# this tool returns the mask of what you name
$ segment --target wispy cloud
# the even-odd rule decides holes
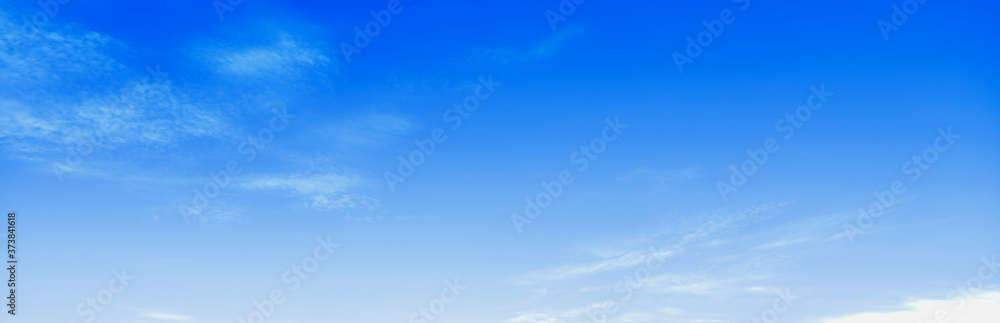
[[[618,181],[627,183],[632,182],[653,182],[656,186],[656,192],[666,191],[671,186],[684,181],[699,177],[703,169],[695,167],[688,167],[676,169],[659,169],[643,167],[637,167],[622,175],[617,178]]]
[[[664,293],[697,294],[705,294],[718,293],[735,289],[735,283],[740,279],[729,277],[731,278],[717,279],[708,277],[704,275],[692,274],[665,274],[650,278],[645,284],[651,287],[649,291]]]
[[[150,312],[148,313],[142,313],[141,317],[167,321],[183,322],[192,320],[194,318],[189,316],[183,315],[166,313],[158,312]]]
[[[672,256],[681,252],[690,245],[703,243],[707,240],[714,239],[721,234],[736,230],[748,224],[766,218],[768,214],[782,208],[783,204],[775,206],[763,205],[737,210],[718,210],[698,216],[694,221],[672,228],[635,238],[631,238],[595,249],[586,250],[601,258],[593,261],[570,264],[549,269],[532,272],[512,280],[519,284],[529,284],[550,281],[560,281],[605,272],[633,267],[641,263],[649,256],[664,257]],[[661,249],[651,254],[651,245]]]
[[[27,103],[10,100],[0,101],[0,120],[7,121],[13,126],[0,131],[0,141],[22,143],[18,145],[4,145],[9,149],[16,149],[21,152],[52,152],[70,145],[91,144],[95,149],[141,144],[143,150],[196,138],[225,136],[233,131],[226,116],[217,111],[206,109],[193,102],[187,102],[169,82],[157,83],[146,83],[136,80],[123,85],[115,91],[79,100],[69,99],[59,102],[52,102],[44,109],[45,103],[39,103],[28,109]]]
[[[54,26],[52,31],[26,33],[2,14],[0,22],[11,34],[4,41],[17,40],[16,50],[0,52],[0,65],[4,65],[4,72],[0,77],[0,94],[9,99],[0,100],[0,119],[8,125],[0,133],[0,141],[11,156],[30,159],[40,154],[63,152],[67,146],[84,145],[97,146],[87,148],[102,149],[129,144],[142,145],[144,149],[175,143],[180,140],[218,136],[231,130],[226,116],[214,109],[208,109],[188,89],[175,87],[155,63],[149,66],[130,66],[120,63],[121,59],[131,60],[133,49],[112,37],[97,32],[82,30],[75,25]]]
[[[123,66],[109,54],[125,46],[113,38],[100,33],[82,30],[73,25],[57,26],[36,32],[32,32],[23,27],[24,23],[19,19],[15,19],[5,12],[0,11],[0,24],[6,36],[0,38],[0,62],[4,69],[0,76],[0,83],[18,85],[14,87],[5,87],[6,90],[15,89],[29,93],[42,89],[47,85],[85,80],[97,80],[94,76],[120,70]]]
[[[784,239],[775,241],[768,243],[755,247],[755,249],[768,249],[787,246],[793,245],[806,242],[811,239],[805,238],[792,238],[790,239]]]
[[[335,67],[336,61],[326,54],[324,50],[297,38],[287,32],[279,32],[272,35],[263,36],[265,41],[252,45],[230,46],[209,46],[197,50],[195,55],[211,66],[215,66],[218,73],[239,77],[276,78],[293,78],[303,76],[307,73]]]
[[[579,264],[575,264],[527,274],[516,280],[522,283],[530,283],[542,281],[552,281],[570,279],[597,273],[636,266],[644,261],[652,255],[646,250],[640,251],[632,251],[622,255],[603,260]],[[656,257],[667,257],[673,253],[673,251],[666,250],[662,251],[657,251]]]
[[[516,313],[517,316],[509,319],[505,320],[506,323],[559,323],[563,321],[561,321],[551,315],[544,313],[531,312],[527,313]]]
[[[533,323],[537,322],[552,323],[577,322],[586,322],[595,321],[595,318],[604,318],[599,315],[592,318],[587,313],[603,313],[604,309],[610,306],[620,306],[621,304],[610,303],[606,300],[601,302],[595,302],[585,307],[573,308],[563,310],[541,311],[525,311],[516,313],[515,316],[504,321],[506,323]],[[665,321],[664,318],[669,317],[675,317],[684,314],[683,310],[670,307],[647,310],[633,310],[626,312],[621,312],[615,315],[597,321],[624,323],[649,322],[681,322],[683,321]],[[683,322],[696,322],[695,320]]]
[[[523,62],[530,63],[553,57],[565,47],[567,43],[581,36],[586,30],[585,25],[568,25],[547,35],[539,42],[527,48],[519,49],[515,49],[508,47],[476,47],[471,49],[465,53],[464,62],[468,64],[478,65],[482,64],[493,65],[507,65],[516,62]]]
[[[643,167],[637,167],[622,175],[617,178],[619,181],[630,182],[628,181],[649,180],[663,184],[680,180],[695,178],[699,176],[702,169],[695,167],[688,167],[676,169],[658,169]]]
[[[307,207],[322,210],[335,210],[360,207],[369,208],[373,207],[376,203],[375,199],[356,193],[355,190],[365,185],[365,181],[356,176],[333,174],[301,175],[261,175],[252,177],[241,184],[242,189],[255,190],[267,190],[278,191],[297,196],[303,199],[303,205]]]
[[[312,137],[323,138],[324,142],[336,142],[346,146],[365,147],[378,147],[386,144],[400,135],[408,132],[414,128],[414,123],[396,114],[373,112],[347,117],[341,120],[311,127]]]
[[[609,305],[608,302],[596,302],[584,307],[544,312],[537,311],[523,312],[517,313],[515,317],[505,320],[504,323],[517,323],[540,322],[553,323],[572,322],[576,322],[586,317],[586,313],[595,310],[604,308]]]
[[[236,223],[242,221],[245,211],[242,207],[228,203],[219,201],[210,207],[203,210],[196,218],[197,221],[202,224],[211,224],[215,225],[231,223]]]

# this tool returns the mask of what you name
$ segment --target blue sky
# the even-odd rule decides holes
[[[976,1],[881,1],[804,2],[710,1],[679,3],[583,1],[390,1],[324,2],[73,0],[65,3],[5,2],[0,8],[0,122],[0,205],[18,213],[20,271],[17,322],[787,322],[995,322],[1000,315],[999,235],[1000,113],[996,4]]]

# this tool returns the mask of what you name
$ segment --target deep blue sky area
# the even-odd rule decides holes
[[[17,214],[17,314],[2,320],[30,322],[358,322],[485,322],[524,323],[615,322],[996,323],[1000,313],[998,251],[1000,222],[1000,80],[999,3],[987,1],[605,1],[226,1],[14,1],[0,4],[0,205]]]

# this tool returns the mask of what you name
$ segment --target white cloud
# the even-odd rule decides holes
[[[765,205],[750,207],[739,210],[717,210],[698,217],[693,221],[670,229],[637,238],[629,238],[618,243],[604,244],[591,252],[603,259],[594,261],[565,265],[550,269],[535,271],[513,279],[514,283],[525,284],[565,280],[608,271],[629,268],[640,264],[651,254],[650,248],[641,246],[666,246],[656,253],[661,257],[677,255],[688,245],[702,243],[706,240],[715,239],[718,235],[738,229],[750,223],[767,217],[767,213],[783,208],[784,203],[773,206]],[[688,290],[697,291],[699,287],[690,285]],[[684,286],[677,286],[677,290],[683,290]]]
[[[516,50],[505,47],[494,48],[490,47],[478,47],[470,50],[465,58],[466,63],[473,64],[481,64],[506,65],[512,62],[534,62],[549,58],[555,55],[562,50],[565,45],[585,32],[586,28],[582,25],[568,25],[563,28],[551,33],[538,43],[531,47],[524,50]]]
[[[680,235],[677,244],[682,246],[706,240],[719,240],[715,238],[720,235],[734,231],[744,227],[748,225],[768,218],[770,214],[784,208],[787,204],[785,203],[774,205],[759,205],[736,210],[722,209],[707,213],[702,216],[695,219],[698,222],[694,224],[683,225],[683,229],[675,231],[674,234]],[[660,235],[667,234],[662,232]]]
[[[542,313],[518,313],[518,316],[512,318],[505,321],[507,323],[558,323],[563,322],[548,314]]]
[[[721,293],[735,290],[735,285],[739,279],[735,278],[719,279],[713,279],[703,275],[689,274],[682,275],[678,274],[665,274],[652,277],[643,284],[650,286],[652,292],[669,293],[692,294],[702,294]]]
[[[791,238],[787,239],[784,239],[771,242],[753,248],[759,250],[769,249],[787,246],[798,244],[810,241],[810,239],[804,238]]]
[[[655,185],[655,189],[654,193],[656,193],[668,190],[671,186],[683,181],[699,177],[702,169],[695,167],[688,167],[676,169],[658,169],[643,167],[637,167],[616,178],[617,181],[625,183],[651,183]]]
[[[373,207],[376,201],[372,198],[352,192],[357,188],[366,185],[360,177],[327,173],[329,174],[303,175],[263,175],[252,177],[240,185],[243,189],[254,190],[274,190],[289,193],[303,198],[305,206],[316,209],[325,210],[332,210],[350,208],[365,207],[369,208]]]
[[[166,313],[156,312],[151,312],[149,313],[145,313],[141,315],[142,317],[168,321],[179,321],[177,322],[189,321],[193,319],[192,317],[184,315]]]
[[[317,125],[311,128],[313,138],[324,138],[324,143],[333,140],[344,145],[368,147],[385,145],[393,140],[397,136],[411,130],[414,126],[412,122],[397,115],[386,113],[367,113],[345,118],[339,121],[323,125]]]
[[[95,149],[104,149],[134,144],[141,145],[143,149],[150,149],[188,139],[224,136],[232,131],[229,120],[219,112],[204,109],[193,102],[187,102],[168,82],[156,83],[146,83],[142,81],[132,81],[112,92],[76,101],[72,99],[60,102],[53,102],[48,106],[42,102],[28,109],[26,103],[8,100],[0,101],[0,121],[10,126],[0,132],[0,142],[17,142],[23,145],[7,145],[7,149],[15,149],[20,152],[44,153],[63,149],[68,146],[88,145]],[[79,148],[82,154],[90,149]]]
[[[569,279],[592,274],[609,271],[617,269],[632,267],[638,265],[653,255],[647,250],[632,251],[622,255],[603,260],[580,264],[569,265],[547,270],[530,273],[517,280],[523,283],[532,283],[542,281],[552,281]],[[669,257],[673,252],[671,251],[658,251],[656,257]]]
[[[608,306],[613,304],[605,301],[603,302],[597,302],[585,307],[571,309],[558,311],[542,312],[535,311],[533,312],[519,312],[516,317],[506,320],[505,323],[519,323],[538,322],[551,323],[574,322],[580,321],[581,318],[586,318],[587,313],[597,311],[601,311]]]
[[[217,202],[209,207],[202,210],[201,213],[194,217],[193,219],[202,224],[222,224],[240,222],[243,216],[244,210],[240,207],[221,202]]]
[[[925,322],[972,323],[993,323],[1000,322],[1000,292],[990,292],[973,296],[968,299],[948,300],[924,300],[916,301],[905,304],[906,309],[893,312],[874,312],[854,314],[848,316],[822,321],[822,323],[902,323]]]
[[[504,323],[534,323],[538,322],[547,323],[580,322],[590,322],[595,319],[607,322],[625,323],[638,322],[664,322],[664,316],[677,316],[685,313],[682,310],[669,307],[651,311],[641,311],[619,312],[625,304],[621,302],[605,301],[591,303],[589,306],[564,310],[543,311],[534,311],[518,312],[515,317],[505,320]],[[615,308],[615,313],[611,313],[605,317],[608,308]]]
[[[31,32],[23,29],[5,14],[0,14],[0,24],[9,35],[0,38],[6,47],[14,49],[0,52],[0,66],[4,66],[4,73],[0,74],[0,95],[10,98],[0,101],[0,121],[6,125],[0,132],[0,142],[10,157],[33,160],[42,155],[57,152],[66,153],[68,147],[89,146],[79,150],[103,149],[128,144],[141,144],[144,149],[174,143],[178,140],[222,135],[229,130],[227,120],[215,109],[209,109],[184,89],[177,88],[159,74],[159,67],[136,66],[126,67],[117,58],[131,56],[132,49],[112,37],[95,32],[83,30],[74,25],[53,25]]]
[[[676,169],[658,169],[643,167],[637,167],[618,177],[617,180],[625,182],[645,180],[650,180],[661,184],[665,184],[687,179],[698,177],[700,173],[701,169],[696,167],[688,167]]]
[[[680,315],[684,313],[684,311],[680,309],[667,307],[668,308],[664,308],[659,311],[660,312],[666,315],[677,316],[675,315]]]
[[[257,46],[214,48],[205,49],[199,54],[204,58],[212,62],[220,73],[244,77],[248,76],[263,77],[291,77],[298,76],[313,68],[325,66],[331,63],[331,59],[321,50],[316,48],[305,42],[298,40],[286,33],[278,33],[273,41]]]
[[[20,87],[43,87],[55,82],[64,82],[77,77],[109,72],[120,69],[121,65],[109,56],[108,51],[122,45],[111,37],[95,32],[80,31],[73,26],[47,26],[43,29],[27,30],[19,18],[11,17],[5,12],[0,12],[0,29],[4,30],[5,35],[0,38],[0,66],[4,66],[4,72],[0,74],[0,83],[16,85]]]

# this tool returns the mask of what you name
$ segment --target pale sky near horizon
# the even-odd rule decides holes
[[[537,1],[213,1],[58,0],[53,2],[7,1],[0,5],[0,179],[0,206],[18,214],[17,316],[4,315],[2,322],[325,322],[528,323],[609,322],[1000,323],[1000,198],[1000,87],[997,3],[972,1],[908,1],[776,2],[729,0],[689,2]]]

